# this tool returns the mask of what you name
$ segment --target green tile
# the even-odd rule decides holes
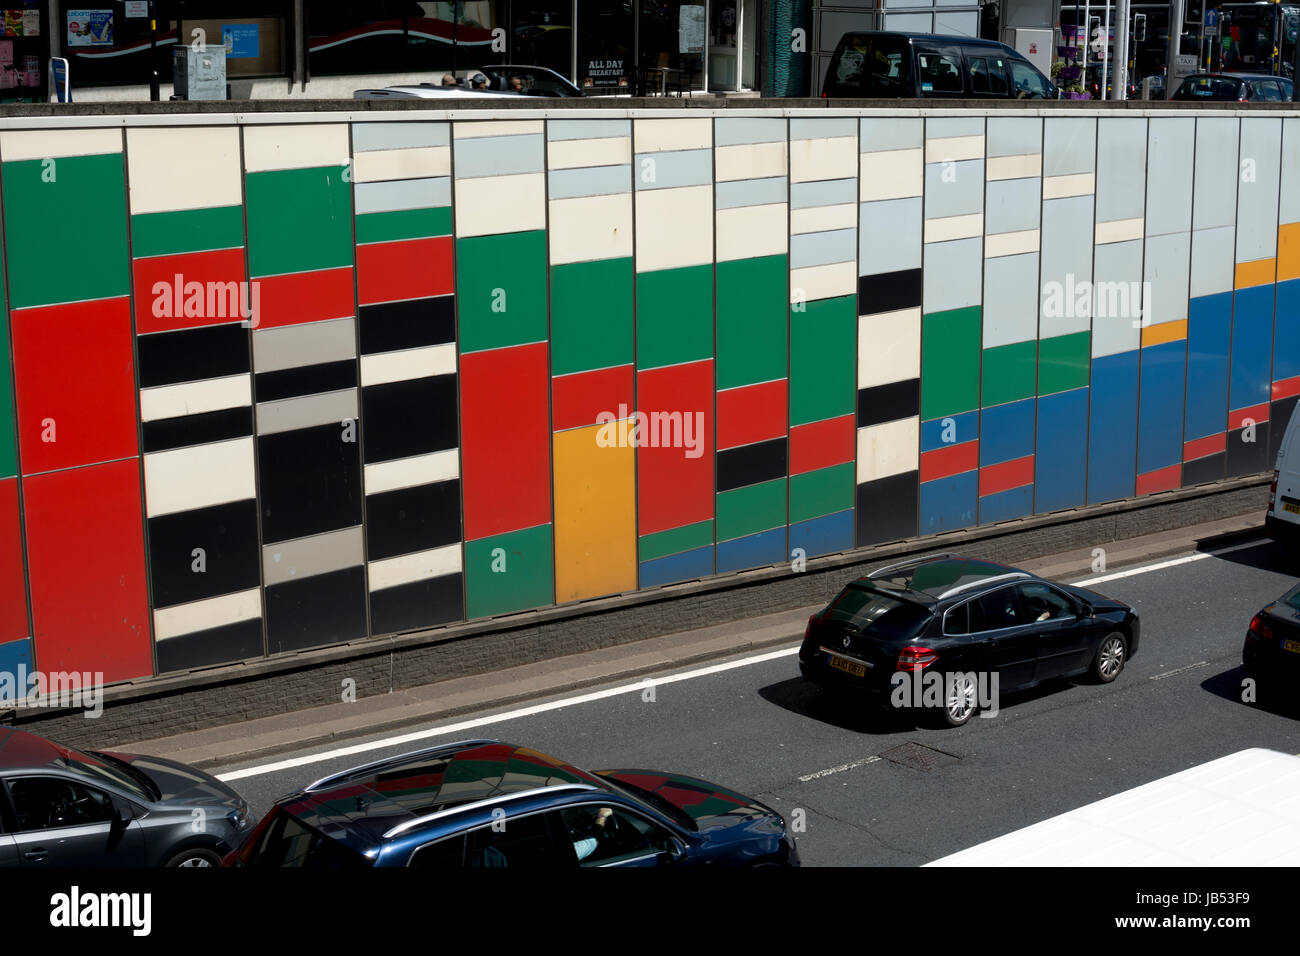
[[[1035,394],[1037,340],[1031,340],[1026,342],[1014,343],[984,350],[982,376],[982,407],[989,407],[1031,397]]]
[[[636,317],[637,368],[643,370],[711,358],[714,344],[713,309],[713,265],[704,265],[640,273],[636,276]]]
[[[716,497],[717,539],[721,542],[786,525],[786,480],[782,478],[771,481],[719,493]]]
[[[1066,335],[1040,339],[1038,359],[1038,394],[1046,395],[1086,386],[1089,381],[1091,356],[1090,332],[1085,331]]]
[[[552,527],[549,524],[465,542],[465,573],[467,597],[467,616],[471,619],[547,606],[554,603],[554,581]],[[500,560],[504,560],[504,570],[493,570],[494,562],[500,568]]]
[[[924,315],[922,326],[922,375],[921,420],[928,420],[976,409],[979,403],[981,336],[981,309],[976,306]]]
[[[452,233],[452,212],[450,207],[438,207],[363,214],[356,216],[356,240],[358,244],[419,238],[446,236]]]
[[[857,365],[855,348],[857,323],[855,295],[806,302],[802,311],[790,309],[790,427],[849,414],[855,410]]]
[[[244,246],[243,206],[225,206],[191,210],[164,212],[135,215],[131,218],[132,256],[137,258],[233,248]]]
[[[559,375],[629,364],[633,361],[633,259],[623,258],[552,266],[551,271],[551,333],[553,358],[552,375]]]
[[[4,163],[3,168],[4,223],[8,260],[10,309],[128,295],[127,218],[122,154],[115,154],[58,158],[52,166],[45,159]]]
[[[790,477],[790,524],[843,511],[855,506],[855,463],[845,463]]]
[[[470,352],[546,341],[548,337],[546,239],[545,231],[534,231],[458,239],[456,243],[456,289],[461,352]]]
[[[717,361],[719,390],[785,378],[787,374],[788,306],[788,261],[785,255],[717,263]]]
[[[249,173],[246,177],[246,204],[250,275],[259,277],[350,266],[353,262],[352,210],[350,184],[343,179],[340,166]]]
[[[712,545],[713,541],[714,524],[711,519],[665,531],[640,536],[638,544],[639,563]]]

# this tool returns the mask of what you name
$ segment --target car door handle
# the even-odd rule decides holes
[[[29,860],[38,861],[44,859],[47,855],[48,851],[43,847],[35,847],[24,852],[23,857]]]

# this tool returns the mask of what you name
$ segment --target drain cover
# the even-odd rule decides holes
[[[959,757],[915,742],[909,742],[878,754],[881,758],[911,768],[926,771],[958,762]]]

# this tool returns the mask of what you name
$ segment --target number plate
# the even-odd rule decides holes
[[[1300,503],[1290,502],[1283,502],[1283,509],[1287,512],[1296,514],[1300,514]]]
[[[1296,653],[1300,653],[1300,641],[1290,640],[1283,640],[1282,645],[1284,650]]]
[[[864,677],[866,669],[864,665],[832,655],[828,658],[830,666],[858,677]]]

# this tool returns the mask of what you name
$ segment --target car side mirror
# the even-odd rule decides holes
[[[121,829],[127,827],[133,818],[130,809],[124,806],[117,806],[114,811],[112,819],[112,827],[115,829]]]
[[[674,864],[682,862],[686,857],[686,850],[685,846],[675,839],[671,839],[666,851],[669,863]]]

